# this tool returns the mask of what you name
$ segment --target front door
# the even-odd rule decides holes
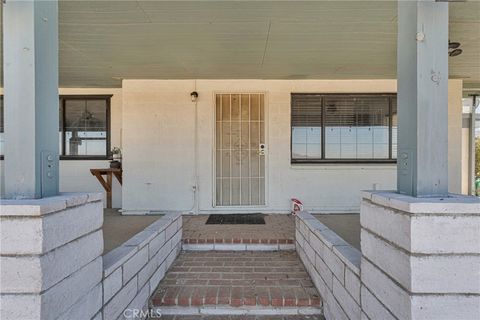
[[[216,94],[216,119],[215,134],[216,138],[215,149],[216,157],[215,170],[216,174],[215,193],[215,206],[257,206],[265,204],[265,123],[264,119],[265,115],[264,94],[241,94]]]

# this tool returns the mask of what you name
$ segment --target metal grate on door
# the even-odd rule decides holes
[[[215,202],[216,206],[253,206],[265,204],[265,158],[264,154],[265,132],[265,117],[264,94],[241,94],[216,94],[216,125],[215,129],[216,143],[216,173]]]

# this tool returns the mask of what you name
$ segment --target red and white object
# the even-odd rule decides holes
[[[296,215],[298,212],[303,211],[303,204],[300,200],[295,198],[291,198],[291,213],[294,215]]]

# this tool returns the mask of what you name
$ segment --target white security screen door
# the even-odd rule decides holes
[[[265,204],[265,126],[264,115],[265,111],[263,94],[216,94],[216,125],[215,129],[216,143],[216,172],[215,205],[220,206],[256,206]]]

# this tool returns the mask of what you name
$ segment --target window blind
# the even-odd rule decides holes
[[[392,94],[292,94],[291,109],[291,156],[292,162],[299,161],[303,162],[332,161],[377,161],[394,160],[396,156],[396,96]]]
[[[322,95],[307,95],[302,94],[298,95],[292,95],[292,111],[291,118],[292,126],[297,127],[321,127],[322,123]]]

